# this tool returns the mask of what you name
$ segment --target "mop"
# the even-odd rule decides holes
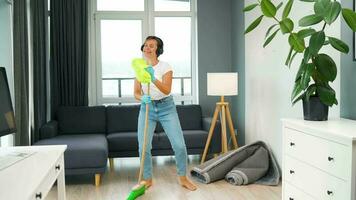
[[[148,120],[149,106],[147,103],[146,106],[145,121],[144,134],[144,138],[142,150],[142,154],[140,164],[140,168],[138,180],[138,184],[132,188],[131,192],[130,193],[127,198],[127,200],[134,200],[138,197],[144,194],[146,189],[145,184],[141,184],[143,172],[145,156],[146,146],[147,134],[148,124]],[[137,59],[139,58],[132,60],[132,66],[135,71],[136,77],[138,81],[142,83],[146,83],[148,87],[147,95],[150,95],[150,83],[151,79],[150,74],[144,69],[149,66],[147,65],[145,60],[143,59]]]

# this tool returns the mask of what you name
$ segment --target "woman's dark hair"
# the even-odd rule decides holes
[[[148,36],[145,40],[145,41],[150,40],[155,40],[157,43],[157,49],[156,51],[157,57],[161,55],[161,53],[162,55],[164,51],[163,48],[163,44],[164,46],[162,39],[158,38],[160,37],[154,36]],[[143,52],[144,44],[142,44],[141,48],[141,52],[142,50]]]

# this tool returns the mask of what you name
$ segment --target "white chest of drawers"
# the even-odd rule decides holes
[[[57,184],[58,200],[66,200],[65,183],[64,153],[67,147],[66,145],[51,145],[49,146],[28,146],[8,147],[0,148],[0,152],[2,151],[6,152],[10,151],[23,152],[35,152],[31,156],[19,161],[8,167],[0,171],[0,200],[39,200],[46,199],[46,196],[57,179]]]
[[[344,119],[337,119],[321,122],[306,121],[301,119],[283,119],[283,151],[282,166],[283,170],[282,197],[283,200],[356,200],[356,121]]]

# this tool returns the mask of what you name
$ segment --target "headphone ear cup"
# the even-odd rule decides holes
[[[163,48],[159,48],[158,50],[157,48],[157,55],[159,55],[163,54]]]
[[[160,43],[160,48],[158,50],[159,55],[163,54],[163,41],[159,38],[157,36],[158,43]]]
[[[141,45],[141,48],[140,48],[143,53],[143,51],[144,45]]]

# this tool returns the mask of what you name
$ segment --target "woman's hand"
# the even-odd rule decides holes
[[[152,66],[148,66],[148,67],[144,69],[149,73],[151,78],[151,82],[153,83],[157,80],[156,79],[154,75],[154,70]]]
[[[146,104],[152,103],[151,102],[151,97],[148,95],[142,95],[141,98],[141,103]]]

